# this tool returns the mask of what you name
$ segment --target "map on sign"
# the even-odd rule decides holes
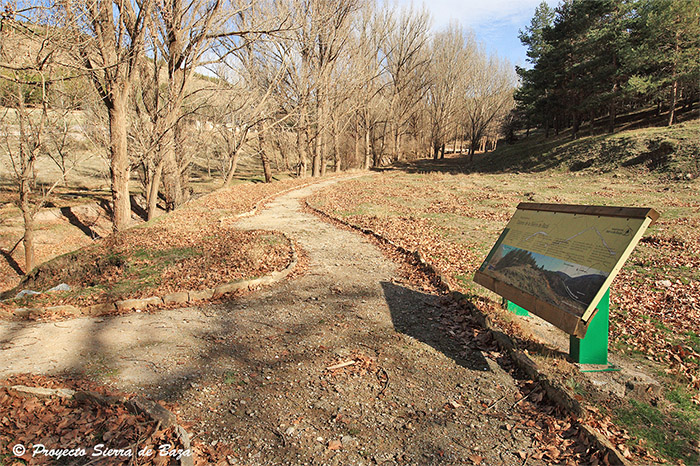
[[[559,326],[572,327],[571,322],[586,321],[593,315],[596,306],[619,269],[631,252],[652,218],[639,213],[652,212],[658,216],[653,210],[577,206],[560,206],[563,211],[557,211],[554,205],[540,205],[543,210],[538,210],[536,205],[520,205],[477,273],[475,280],[510,300]],[[552,317],[555,310],[563,310],[569,323],[564,324],[558,316]],[[584,214],[587,210],[594,209],[598,214]],[[620,214],[621,209],[623,214],[628,210],[633,214],[628,216]],[[613,215],[605,216],[609,210]]]

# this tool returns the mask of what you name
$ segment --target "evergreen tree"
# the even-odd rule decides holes
[[[546,54],[550,45],[544,40],[544,30],[551,27],[555,14],[544,0],[537,8],[529,26],[519,32],[519,39],[523,45],[527,46],[527,60],[534,68],[528,69],[516,67],[516,71],[520,78],[522,84],[516,93],[515,98],[518,102],[520,112],[525,118],[525,124],[529,131],[531,124],[544,122],[548,117],[549,110],[544,104],[547,98],[546,77],[537,66],[541,56]]]
[[[614,132],[616,116],[622,108],[632,111],[663,100],[668,108],[668,124],[674,123],[676,108],[680,102],[687,106],[697,101],[700,76],[700,12],[695,2],[688,0],[570,0],[551,10],[544,2],[537,8],[529,26],[519,34],[520,41],[528,47],[527,56],[532,69],[516,68],[522,82],[515,96],[518,106],[518,114],[525,115],[525,122],[543,126],[547,137],[551,123],[557,133],[570,126],[575,139],[584,120],[590,121],[592,127],[596,119],[607,115],[607,131]]]
[[[646,63],[639,68],[632,83],[633,88],[650,97],[668,101],[668,125],[675,123],[675,110],[681,95],[684,95],[687,101],[698,98],[698,81],[700,77],[700,25],[699,21],[700,13],[696,2],[683,0],[646,0],[638,3],[639,19],[637,32],[638,44],[638,54]]]

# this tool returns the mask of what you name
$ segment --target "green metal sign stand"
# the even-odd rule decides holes
[[[609,307],[609,288],[600,301],[597,307],[598,310],[591,321],[585,336],[582,340],[574,336],[570,336],[570,347],[569,354],[573,361],[580,364],[607,365],[608,361]],[[525,309],[505,299],[504,302],[506,309],[518,316],[528,316],[529,312]]]
[[[504,300],[506,309],[511,312],[515,314],[517,316],[529,316],[529,312],[525,309],[508,300]]]
[[[577,363],[583,364],[608,365],[608,344],[609,322],[609,288],[597,306],[598,311],[590,321],[586,335],[582,340],[570,335],[570,348],[569,355]]]

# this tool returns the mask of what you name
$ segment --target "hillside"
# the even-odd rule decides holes
[[[502,144],[496,151],[484,154],[476,159],[473,169],[480,172],[538,172],[549,170],[578,172],[582,171],[607,173],[614,172],[651,172],[671,178],[681,179],[696,178],[700,173],[700,161],[697,156],[700,152],[700,119],[695,119],[669,127],[659,127],[636,129],[610,134],[587,136],[572,140],[568,131],[556,137],[545,138],[541,135],[534,135],[520,140],[513,144]]]

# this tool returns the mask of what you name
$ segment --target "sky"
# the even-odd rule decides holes
[[[479,41],[483,42],[488,51],[497,53],[499,57],[508,59],[512,65],[526,66],[526,48],[522,46],[518,38],[518,31],[528,26],[536,8],[542,0],[398,0],[398,6],[409,5],[413,2],[414,7],[426,6],[433,19],[433,30],[439,30],[448,25],[451,21],[455,21],[464,28],[473,30]],[[559,2],[555,0],[546,0],[550,7],[555,7]]]

